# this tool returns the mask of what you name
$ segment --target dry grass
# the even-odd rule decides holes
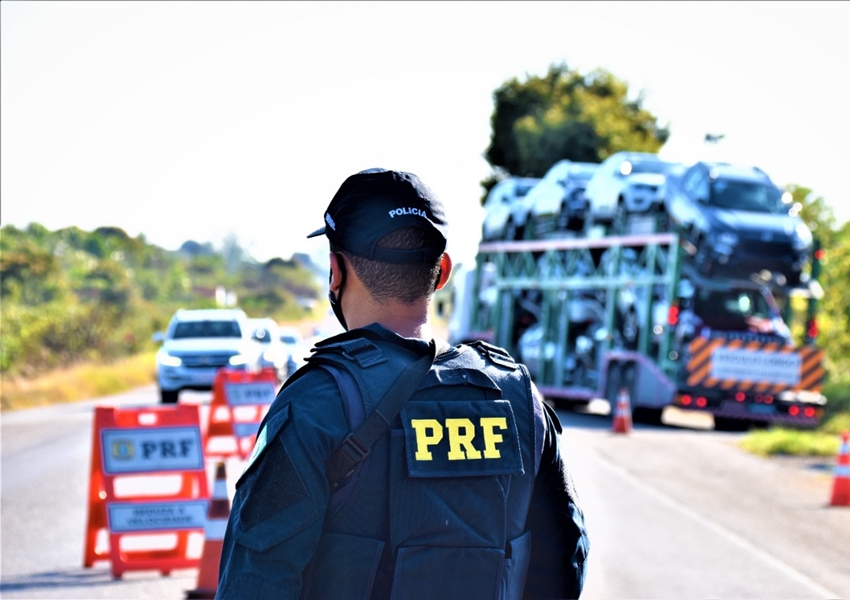
[[[14,410],[100,397],[121,392],[154,382],[156,377],[155,351],[123,359],[109,364],[82,364],[49,372],[34,379],[17,379],[3,378],[0,382],[0,407],[3,411]]]

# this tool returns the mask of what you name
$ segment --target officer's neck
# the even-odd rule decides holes
[[[410,304],[392,300],[384,301],[377,301],[371,297],[365,289],[359,286],[352,286],[352,289],[347,289],[343,296],[343,311],[349,329],[353,329],[367,326],[373,323],[377,323],[389,330],[403,337],[430,340],[432,336],[432,329],[429,316],[430,312],[430,298]]]
[[[351,329],[367,326],[373,323],[377,323],[389,330],[403,337],[430,340],[432,336],[432,329],[428,314],[428,306],[426,301],[415,305],[410,305],[394,302],[390,302],[368,307],[362,306],[350,319],[346,313],[346,321]]]

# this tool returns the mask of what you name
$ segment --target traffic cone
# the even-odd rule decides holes
[[[615,409],[612,429],[613,433],[629,433],[632,428],[632,421],[629,394],[627,388],[622,387],[619,392]]]
[[[227,481],[224,461],[219,461],[217,465],[215,482],[205,525],[205,538],[202,556],[199,569],[197,588],[187,592],[186,599],[195,599],[214,598],[217,590],[220,563],[223,546],[223,539],[230,512],[230,503],[227,491]]]
[[[848,450],[848,439],[850,432],[846,431],[842,433],[842,441],[839,450],[835,471],[835,475],[830,503],[830,506],[850,506],[850,453]]]

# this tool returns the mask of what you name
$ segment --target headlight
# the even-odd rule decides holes
[[[813,239],[811,232],[805,223],[799,223],[795,229],[795,235],[792,244],[795,250],[803,250],[811,246]]]
[[[736,234],[729,232],[718,233],[716,239],[718,243],[732,247],[738,244],[738,237]]]
[[[231,357],[228,361],[230,365],[235,367],[242,366],[246,365],[248,362],[248,358],[243,355],[239,354]]]
[[[164,366],[173,367],[179,367],[182,365],[182,361],[179,357],[171,355],[165,353],[161,353],[158,358],[159,363]]]

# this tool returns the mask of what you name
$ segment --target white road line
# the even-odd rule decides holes
[[[791,566],[714,521],[708,519],[639,479],[595,450],[593,452],[603,465],[636,487],[663,503],[744,549],[750,552],[792,579],[809,588],[815,593],[827,599],[839,599],[840,595],[826,589],[813,580]]]

